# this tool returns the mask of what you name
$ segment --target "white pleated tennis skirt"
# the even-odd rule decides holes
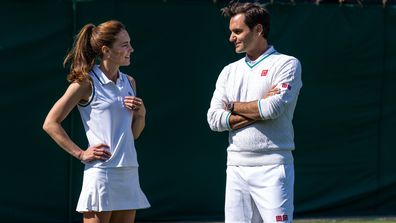
[[[141,189],[139,182],[138,167],[118,167],[116,168],[89,168],[84,171],[83,184],[76,210],[79,212],[86,212],[93,211],[98,212],[120,210],[142,209],[150,207],[150,205],[145,195]]]

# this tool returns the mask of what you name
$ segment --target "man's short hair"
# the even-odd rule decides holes
[[[257,24],[261,24],[263,28],[263,32],[262,34],[265,39],[269,39],[268,38],[270,27],[270,16],[268,11],[258,3],[247,3],[233,2],[229,2],[231,3],[227,6],[221,9],[222,13],[225,17],[229,17],[231,18],[238,14],[244,14],[245,16],[245,24],[251,29],[257,25]]]

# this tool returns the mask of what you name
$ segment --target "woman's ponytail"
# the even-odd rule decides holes
[[[73,81],[81,82],[85,80],[89,79],[89,71],[91,70],[95,63],[98,53],[94,51],[91,45],[91,41],[92,33],[96,26],[92,24],[86,24],[80,31],[77,35],[74,41],[73,47],[67,55],[63,63],[65,67],[70,61],[71,63],[70,68],[70,72],[67,77],[68,82],[75,82]]]

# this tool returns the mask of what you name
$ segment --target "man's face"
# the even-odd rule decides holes
[[[229,40],[229,41],[234,43],[235,45],[235,52],[238,53],[242,53],[251,51],[255,46],[255,42],[254,33],[245,23],[245,15],[243,14],[237,14],[230,19],[229,30],[230,28],[231,34]]]

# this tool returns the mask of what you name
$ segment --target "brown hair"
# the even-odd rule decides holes
[[[70,72],[67,77],[68,82],[73,82],[75,81],[80,82],[89,79],[89,72],[95,64],[97,57],[102,58],[102,52],[101,50],[103,46],[113,47],[112,46],[116,39],[116,35],[120,33],[123,30],[125,30],[125,26],[120,22],[115,20],[111,20],[100,24],[97,26],[90,24],[85,25],[76,36],[74,41],[73,48],[69,52],[64,60],[63,65],[66,66],[66,64],[70,62]]]
[[[265,39],[269,39],[268,38],[270,27],[270,17],[269,12],[258,3],[245,3],[235,2],[231,1],[229,5],[221,9],[222,15],[226,16],[227,17],[233,17],[238,14],[242,14],[241,13],[245,15],[245,24],[251,29],[258,24],[261,24],[263,27],[263,32],[262,34]]]

